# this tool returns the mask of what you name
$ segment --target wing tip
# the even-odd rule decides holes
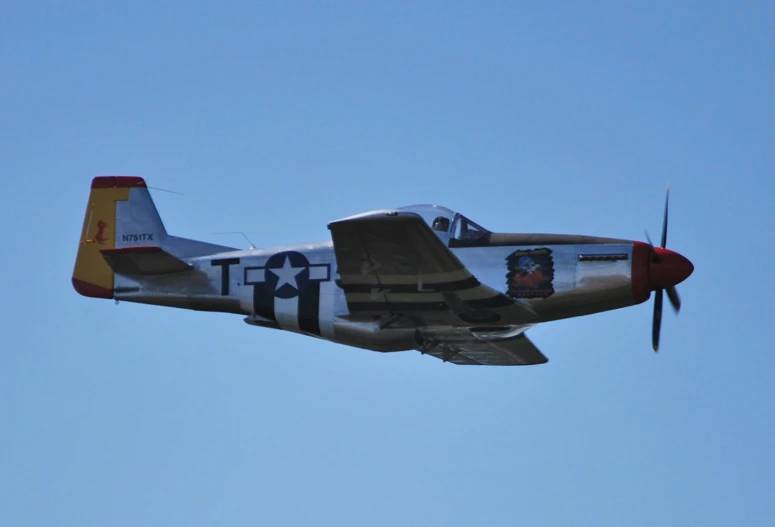
[[[391,221],[421,218],[417,213],[394,209],[381,209],[357,214],[333,221],[327,224],[329,229],[330,229],[344,223],[370,221]]]

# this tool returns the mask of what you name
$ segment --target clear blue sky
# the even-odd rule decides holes
[[[0,526],[271,525],[706,525],[771,525],[775,516],[775,355],[772,342],[775,170],[775,8],[771,2],[524,2],[323,2],[78,2],[5,2],[0,20],[0,209],[3,285],[0,316]],[[659,237],[665,185],[672,184],[669,246],[689,256],[697,270],[680,288],[685,307],[678,318],[666,308],[659,356],[650,351],[651,304],[533,328],[531,337],[551,359],[545,367],[459,368],[413,352],[384,355],[245,325],[239,316],[199,313],[81,298],[71,289],[70,278],[91,177],[103,174],[141,174],[150,184],[186,194],[153,193],[163,219],[172,234],[245,247],[244,240],[216,232],[242,230],[260,247],[326,239],[326,222],[373,208],[433,201],[459,210],[494,231],[592,234],[642,239],[644,228]]]

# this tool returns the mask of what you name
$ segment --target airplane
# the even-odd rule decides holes
[[[664,292],[677,314],[681,305],[675,286],[690,276],[695,267],[685,256],[666,248],[669,190],[666,197],[661,245],[624,239],[576,235],[492,232],[461,214],[439,205],[419,205],[361,213],[328,223],[330,241],[261,249],[239,249],[170,235],[166,231],[144,179],[136,176],[97,176],[92,182],[72,278],[75,291],[89,297],[203,311],[239,314],[252,326],[285,330],[367,350],[390,352],[414,350],[456,365],[538,365],[549,360],[524,333],[537,324],[627,307],[645,302],[655,292],[651,346],[658,351]]]

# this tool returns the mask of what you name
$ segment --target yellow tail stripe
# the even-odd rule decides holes
[[[86,296],[105,298],[113,298],[114,277],[113,272],[99,251],[103,249],[111,249],[115,247],[116,201],[125,201],[129,199],[130,188],[107,188],[93,183],[86,211],[72,279],[75,289],[80,293]]]

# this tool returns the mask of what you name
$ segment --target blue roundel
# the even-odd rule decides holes
[[[302,254],[295,251],[286,251],[272,255],[265,264],[265,287],[277,297],[284,299],[294,298],[306,289],[309,284],[309,260]]]

